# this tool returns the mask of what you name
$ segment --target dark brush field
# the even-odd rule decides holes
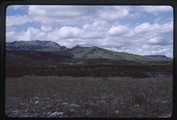
[[[135,117],[143,117],[163,118],[172,116],[172,102],[173,80],[172,76],[173,70],[172,65],[172,61],[152,62],[144,63],[139,63],[127,61],[118,61],[102,59],[73,59],[70,54],[51,52],[53,53],[39,52],[29,52],[20,51],[16,52],[7,52],[6,57],[5,101],[5,112],[8,117],[64,117],[68,118],[73,117],[102,117],[106,118],[115,117],[124,117],[128,118]]]
[[[10,117],[105,117],[103,118],[112,117],[124,117],[128,118],[133,117],[147,117],[158,118],[171,117],[172,113],[172,80],[170,79],[161,80],[144,78],[133,78],[115,77],[105,78],[83,77],[67,77],[47,76],[43,77],[39,76],[23,76],[25,77],[13,78],[6,78],[6,100],[5,109],[6,115]]]
[[[142,62],[140,62],[121,60],[98,59],[73,59],[71,54],[63,52],[51,52],[29,51],[6,51],[6,77],[21,77],[25,75],[50,76],[63,76],[84,77],[109,77],[113,76],[126,77],[162,77],[160,78],[172,77],[173,68],[172,67],[172,60],[160,61],[150,61],[146,63]]]
[[[96,77],[110,77],[114,76],[125,77],[130,77],[141,78],[148,77],[167,78],[172,78],[172,66],[170,65],[68,65],[70,66],[62,65],[52,65],[49,63],[44,64],[46,65],[42,65],[42,63],[39,63],[35,65],[29,65],[31,64],[26,65],[22,64],[23,65],[16,65],[10,64],[9,67],[6,68],[6,76],[9,77],[21,77],[25,75],[29,75],[46,76],[64,76],[83,77],[91,77],[89,76]]]

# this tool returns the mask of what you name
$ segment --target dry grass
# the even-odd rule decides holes
[[[43,77],[39,76],[25,76],[18,78],[6,78],[6,96],[5,111],[7,116],[12,117],[169,117],[172,113],[172,80],[158,80],[151,78],[147,79],[139,78],[123,78],[119,77],[105,78],[81,77],[63,77],[47,76]]]

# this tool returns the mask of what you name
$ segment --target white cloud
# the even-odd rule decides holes
[[[15,31],[9,31],[7,32],[6,33],[6,41],[8,42],[15,41],[19,40],[18,39],[14,37],[18,35],[17,34]]]
[[[35,15],[33,16],[39,15],[43,16],[47,15],[48,16],[59,17],[63,16],[61,17],[74,17],[78,16],[83,15],[86,11],[83,6],[76,6],[78,7],[72,6],[56,6],[58,5],[54,6],[39,6],[33,5],[29,7],[29,15]]]
[[[106,21],[100,19],[97,19],[93,20],[93,22],[85,24],[82,25],[84,26],[82,26],[84,30],[89,31],[105,31],[103,30],[107,29],[108,25],[106,22]]]
[[[109,30],[109,26],[106,21],[98,19],[97,19],[92,22],[87,24],[83,24],[82,29],[82,31],[85,33],[81,34],[81,35],[80,37],[84,39],[101,39],[105,38],[106,35],[108,30]]]
[[[75,27],[65,26],[63,27],[58,30],[58,34],[59,38],[74,38],[78,36],[78,37],[81,36],[82,32],[79,28]]]
[[[161,54],[170,55],[172,58],[172,52],[171,54],[169,53],[172,46],[165,47],[168,45],[172,44],[172,39],[173,39],[171,31],[172,25],[172,23],[167,23],[162,25],[158,24],[152,24],[146,23],[138,25],[140,26],[131,27],[124,25],[111,26],[107,26],[107,24],[102,21],[99,22],[97,21],[90,24],[84,25],[81,27],[64,26],[60,28],[56,29],[52,29],[51,27],[46,26],[42,26],[39,28],[35,28],[31,27],[29,28],[25,31],[19,33],[15,32],[7,32],[7,38],[9,39],[20,40],[37,40],[35,39],[44,40],[51,40],[56,42],[60,44],[61,45],[66,45],[67,47],[71,47],[77,44],[79,44],[85,46],[97,46],[106,48],[112,50],[122,52],[126,52],[143,55],[146,54]],[[99,25],[101,26],[96,26]]]
[[[134,27],[130,32],[128,36],[131,36],[137,34],[137,35],[146,34],[146,35],[151,34],[151,36],[156,35],[161,35],[164,37],[167,37],[162,35],[164,34],[167,33],[172,36],[173,26],[173,22],[170,21],[170,22],[164,24],[160,24],[156,23],[152,24],[145,22],[147,23],[143,23]]]
[[[148,44],[149,43],[151,44],[158,43],[160,40],[156,38],[152,38],[148,40]]]
[[[128,32],[129,29],[128,28],[126,25],[118,25],[116,26],[112,26],[108,32],[109,34],[114,36],[115,34],[115,36]]]
[[[12,31],[6,32],[6,41],[17,41],[22,40],[26,41],[31,40],[45,40],[49,39],[47,37],[46,39],[47,33],[46,31],[43,31],[39,29],[37,29],[33,27],[29,27],[26,31],[22,31],[20,32],[16,31]]]
[[[117,27],[113,26],[109,31],[109,33],[113,33],[115,34],[110,34],[110,36],[102,45],[108,49],[122,52],[126,52],[143,55],[154,54],[164,54],[171,57],[173,56],[173,46],[172,48],[173,40],[173,22],[168,22],[170,23],[162,24],[156,24],[158,23],[153,24],[147,23],[143,23],[139,25],[134,27],[124,26]],[[124,30],[126,31],[122,32],[124,29],[122,28],[127,28]],[[146,45],[146,47],[143,46]]]
[[[23,40],[29,40],[33,39],[34,40],[38,38],[38,36],[40,33],[39,29],[36,29],[32,27],[29,27],[27,30],[27,31],[22,32],[20,36],[17,37],[18,39]]]
[[[33,20],[43,24],[62,24],[66,25],[66,24],[70,25],[78,22],[79,24],[79,21],[83,20],[83,21],[87,19],[89,14],[89,11],[86,9],[82,9],[85,7],[81,6],[49,6],[41,6],[31,5],[33,6],[29,6],[29,10],[28,13],[31,18],[33,18]]]
[[[19,9],[23,9],[27,6],[23,5],[10,5],[9,4],[8,9],[10,8],[15,10]]]
[[[34,21],[37,21],[43,24],[54,24],[58,23],[59,24],[70,25],[83,23],[85,24],[86,22],[94,20],[95,18],[99,18],[103,20],[109,21],[116,20],[121,20],[126,18],[128,17],[130,18],[135,16],[128,11],[130,11],[130,7],[124,6],[103,6],[105,7],[97,6],[56,6],[39,6],[31,5],[33,6],[29,6],[29,10],[28,13],[31,18],[33,18]]]
[[[22,15],[24,16],[17,15],[19,16],[7,16],[6,19],[6,26],[8,27],[20,25],[24,25],[25,24],[34,21],[27,15]]]
[[[143,23],[139,25],[134,28],[134,32],[136,33],[145,32],[149,31],[150,29],[154,29],[155,25],[154,28],[152,25],[151,27],[149,23]]]
[[[142,6],[141,8],[141,12],[142,11],[155,15],[159,15],[158,14],[163,12],[167,12],[171,11],[172,13],[173,9],[171,6]]]
[[[106,20],[117,20],[125,18],[129,16],[130,15],[129,12],[129,7],[119,6],[115,7],[115,6],[111,7],[107,7],[98,11],[99,14],[101,18],[105,19]]]
[[[49,31],[52,31],[52,27],[50,26],[48,26],[42,25],[40,29],[43,31],[47,31],[45,32]]]

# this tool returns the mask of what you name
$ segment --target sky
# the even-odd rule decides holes
[[[173,57],[173,8],[170,6],[104,6],[88,6],[60,5],[54,5],[50,6],[42,5],[12,5],[7,7],[6,14],[6,42],[19,41],[23,40],[24,41],[35,40],[52,41],[56,42],[61,45],[66,47],[71,48],[76,45],[78,45],[86,47],[95,46],[103,48],[114,51],[131,53],[141,55],[165,55],[169,57]]]

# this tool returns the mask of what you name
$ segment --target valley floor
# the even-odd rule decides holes
[[[51,76],[22,76],[24,77],[12,78],[6,78],[5,93],[5,112],[8,117],[105,117],[129,117],[151,117],[155,118],[160,117],[170,117],[172,114],[172,79],[158,80],[154,78],[140,78],[118,77],[99,78],[97,77],[71,77],[67,76],[63,77]]]

